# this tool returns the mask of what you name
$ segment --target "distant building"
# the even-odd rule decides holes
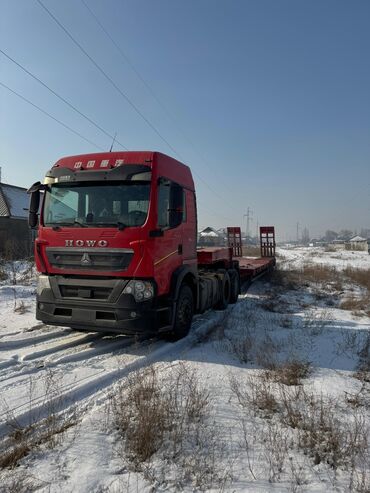
[[[198,233],[198,242],[199,246],[217,246],[223,243],[224,239],[224,235],[218,231],[211,227],[206,227]]]
[[[368,240],[358,235],[354,236],[355,237],[350,238],[345,247],[351,250],[362,250],[367,251],[368,249]]]
[[[6,184],[0,182],[0,255],[12,258],[21,258],[31,255],[32,246],[32,237],[27,220],[28,215],[27,211],[29,204],[29,199],[25,188]]]

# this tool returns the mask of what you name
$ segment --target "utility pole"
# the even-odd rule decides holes
[[[246,229],[246,239],[248,238],[249,232],[250,221],[252,221],[253,212],[249,206],[247,209],[247,213],[243,215],[243,220],[245,216],[247,218]]]
[[[296,225],[296,239],[298,245],[299,239],[299,222],[297,222]]]

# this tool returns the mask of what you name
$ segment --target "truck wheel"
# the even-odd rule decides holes
[[[174,340],[178,340],[186,336],[190,329],[193,317],[194,311],[194,304],[193,293],[191,289],[186,283],[181,286],[176,306],[174,326],[172,335]]]
[[[219,284],[220,286],[220,300],[215,307],[215,308],[219,310],[223,310],[226,309],[230,301],[230,277],[227,271],[222,269],[222,270],[217,271],[217,273],[222,275],[222,279],[221,279]]]
[[[240,292],[240,281],[239,272],[235,269],[231,269],[227,272],[229,272],[230,282],[230,299],[229,304],[234,304],[238,301],[238,297]]]

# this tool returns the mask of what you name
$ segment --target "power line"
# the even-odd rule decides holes
[[[73,36],[68,30],[53,14],[43,3],[41,0],[36,0],[39,4],[72,41],[79,49],[90,61],[106,79],[135,111],[147,124],[173,152],[180,160],[185,161],[176,150],[163,136],[158,130],[122,90],[86,50],[82,46]],[[222,196],[215,191],[198,173],[194,171],[194,174],[206,185],[208,189],[222,200],[224,200]]]
[[[166,114],[171,118],[171,115],[152,89],[133,64],[129,58],[118,44],[110,34],[108,30],[104,26],[92,9],[88,5],[85,0],[81,0],[81,2],[85,7],[93,18],[113,44],[116,48],[122,57],[131,68],[139,79],[142,82],[153,97]]]
[[[185,161],[181,156],[176,150],[162,135],[157,129],[145,116],[139,109],[130,99],[119,87],[112,79],[100,66],[93,58],[72,35],[67,29],[52,13],[43,3],[41,0],[36,0],[39,4],[48,14],[54,21],[65,33],[79,49],[91,62],[116,90],[130,105],[148,125],[168,146],[180,160]],[[198,179],[202,181],[208,189],[222,200],[225,199],[219,194],[194,170],[194,175],[198,177]]]
[[[111,139],[114,139],[113,135],[110,134],[105,130],[97,123],[87,116],[71,103],[51,88],[45,83],[35,75],[32,73],[22,65],[1,49],[0,48],[0,52],[9,60],[21,69],[44,87],[60,100],[80,115],[97,128],[108,137]],[[129,150],[122,143],[115,139],[115,141],[121,145],[124,149]]]
[[[41,0],[36,0],[39,4],[66,34],[99,71],[135,111],[147,124],[176,155],[181,159],[181,157],[171,144],[167,141],[157,129],[145,116],[139,109],[131,100],[120,88],[112,79],[100,66],[93,58],[72,35],[65,27],[51,12],[42,2]]]
[[[92,141],[85,137],[77,131],[72,128],[61,121],[46,111],[20,94],[15,91],[5,84],[0,81],[0,85],[15,95],[35,108],[50,118],[58,123],[62,126],[81,138],[90,144],[99,149],[104,152],[104,149]]]
[[[220,214],[215,212],[211,210],[206,206],[203,205],[205,204],[197,199],[197,206],[198,210],[205,210],[207,213],[218,217],[229,222],[233,222],[234,221],[230,218],[226,216],[220,215]]]
[[[36,109],[45,115],[84,140],[95,147],[102,151],[106,150],[104,149],[69,126],[46,111],[11,88],[5,84],[0,81],[0,86],[1,86]],[[217,216],[218,217],[228,220],[231,219],[226,217],[218,214],[204,206],[201,202],[197,201],[200,208],[205,209],[209,213]]]
[[[95,13],[88,5],[85,0],[81,0],[81,2],[85,7],[105,34],[116,48],[121,56],[134,72],[139,79],[144,85],[155,100],[171,121],[177,125],[183,136],[206,166],[214,173],[215,171],[196,148],[194,144],[168,110],[153,90],[148,82],[144,78],[136,68],[127,55],[114,39]],[[193,169],[193,172],[209,189],[213,193],[220,198],[224,198],[219,194]],[[229,189],[233,194],[234,190]]]

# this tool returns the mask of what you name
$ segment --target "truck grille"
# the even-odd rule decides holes
[[[63,269],[114,271],[126,270],[130,263],[134,253],[131,249],[73,248],[66,248],[62,247],[54,248],[46,247],[46,254],[49,262],[54,268]]]
[[[66,277],[59,275],[50,277],[50,283],[54,294],[56,298],[81,300],[104,301],[111,303],[116,302],[118,298],[129,281],[125,279],[89,279],[70,277]]]
[[[113,289],[114,288],[100,287],[93,286],[89,287],[73,286],[68,286],[60,284],[59,287],[62,298],[90,298],[98,300],[108,300],[108,299]]]

